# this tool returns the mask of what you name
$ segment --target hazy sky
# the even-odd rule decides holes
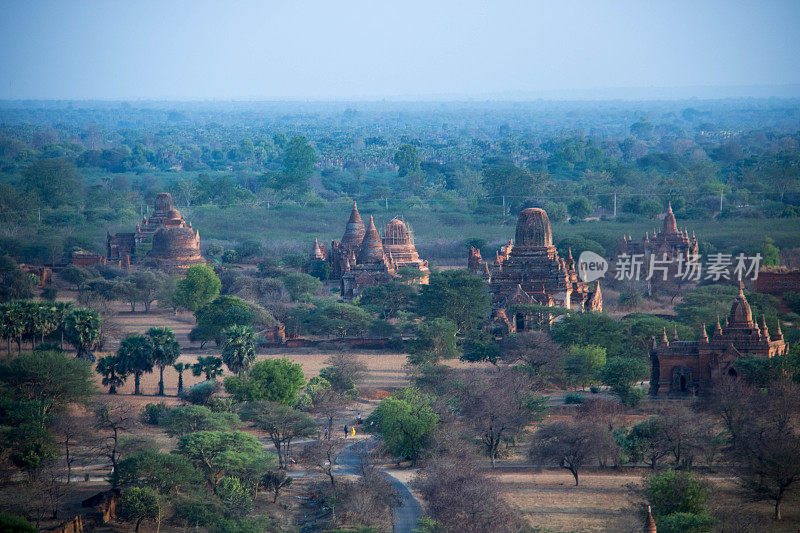
[[[344,99],[489,97],[510,98],[592,93],[593,89],[635,87],[737,86],[800,84],[800,0],[588,1],[439,1],[383,0],[269,1],[72,1],[0,0],[0,98],[117,99]]]

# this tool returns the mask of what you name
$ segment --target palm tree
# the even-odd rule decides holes
[[[180,396],[183,392],[184,388],[183,379],[183,372],[189,369],[191,365],[184,363],[176,363],[172,366],[178,373],[178,377],[177,394]]]
[[[244,371],[248,369],[255,359],[255,334],[251,326],[247,326],[233,325],[222,331],[225,338],[222,350],[222,358],[229,370],[238,376]]]
[[[60,332],[60,348],[63,352],[64,346],[64,337],[66,321],[67,317],[73,309],[71,302],[55,302],[54,307],[55,311],[56,331]]]
[[[154,364],[154,351],[153,344],[149,337],[137,334],[132,334],[123,339],[117,352],[117,356],[120,370],[125,373],[132,373],[134,376],[134,395],[140,395],[140,379],[142,374],[146,372],[152,372]]]
[[[191,365],[193,375],[198,376],[204,374],[207,381],[212,380],[222,373],[222,369],[221,369],[223,362],[220,357],[212,356],[199,356],[197,363]]]
[[[77,350],[77,357],[94,361],[94,356],[91,351],[100,339],[101,325],[99,314],[95,310],[84,308],[79,308],[71,311],[67,316],[65,322],[65,335],[67,339]]]
[[[99,359],[96,365],[97,372],[103,376],[102,384],[109,387],[109,394],[117,394],[117,386],[123,385],[127,378],[127,373],[121,372],[118,358],[115,356],[106,356]]]
[[[18,355],[21,351],[22,337],[25,331],[25,322],[24,309],[20,302],[13,302],[7,305],[6,311],[3,316],[3,334],[8,340],[9,357],[10,355],[11,339],[13,338],[18,345]]]
[[[172,329],[168,327],[151,327],[147,332],[148,337],[152,340],[154,355],[154,364],[159,367],[160,375],[158,396],[164,396],[164,385],[163,374],[166,367],[174,364],[177,359],[180,355],[180,346],[176,340]]]

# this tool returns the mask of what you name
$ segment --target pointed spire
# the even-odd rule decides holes
[[[644,533],[657,533],[657,526],[652,514],[651,510],[651,506],[648,506],[647,511],[647,515],[646,522],[644,530]]]
[[[717,318],[715,330],[715,335],[717,334],[721,334],[722,332],[722,328],[721,328],[719,315],[717,315]]]
[[[674,341],[678,341],[679,339],[677,331],[677,325],[674,325],[673,339]]]
[[[370,216],[369,224],[366,230],[364,238],[359,249],[357,264],[368,263],[378,263],[384,261],[384,252],[380,237],[374,223],[373,217]]]
[[[667,336],[665,326],[663,329],[662,339],[662,343],[669,344],[669,341]]]
[[[363,239],[366,231],[364,223],[358,211],[356,203],[355,201],[346,227],[345,232],[340,242],[341,246],[347,249],[353,249],[359,246]]]
[[[706,329],[706,325],[707,324],[703,323],[701,331],[701,341],[706,342],[708,342],[709,341]]]
[[[782,339],[783,337],[780,324],[780,323],[779,319],[777,322],[776,339]]]
[[[762,315],[761,327],[762,335],[768,342],[770,339],[769,333],[765,318],[765,315]]]
[[[743,284],[741,280],[739,280],[739,290],[738,297],[743,298],[744,298],[743,288]]]
[[[668,200],[668,208],[667,213],[672,214],[673,212],[671,205],[671,201]]]

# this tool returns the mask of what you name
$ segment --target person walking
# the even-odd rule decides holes
[[[345,438],[347,438],[349,431],[349,429],[347,425],[345,425],[344,428],[344,434]]]

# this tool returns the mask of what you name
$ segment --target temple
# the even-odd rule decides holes
[[[662,230],[658,232],[654,230],[652,237],[647,231],[641,240],[636,241],[629,235],[617,240],[617,253],[630,255],[639,254],[649,255],[654,254],[661,259],[665,254],[668,259],[676,258],[680,255],[685,258],[698,255],[698,242],[694,234],[690,238],[687,229],[679,230],[670,202],[663,221]]]
[[[133,233],[117,233],[113,236],[107,232],[107,260],[118,262],[122,266],[129,266],[138,246],[143,242],[152,241],[152,247],[143,262],[144,266],[163,270],[172,273],[183,273],[194,264],[206,264],[200,253],[200,235],[173,205],[170,193],[159,193],[156,197],[153,213],[143,218]]]
[[[774,337],[770,335],[763,315],[760,326],[755,320],[740,283],[739,293],[723,326],[718,319],[713,334],[709,338],[704,324],[699,341],[681,341],[678,337],[676,328],[670,340],[665,329],[659,342],[654,336],[651,352],[651,370],[650,393],[654,395],[697,393],[707,390],[724,375],[737,376],[737,371],[734,364],[738,359],[749,355],[766,358],[783,355],[788,351],[779,322]]]
[[[399,278],[398,269],[410,268],[420,272],[416,282],[424,284],[428,282],[429,272],[427,261],[421,259],[414,245],[413,234],[406,223],[396,217],[388,223],[381,238],[371,216],[368,225],[365,225],[355,203],[354,204],[341,241],[333,241],[329,252],[316,238],[309,256],[311,260],[327,261],[331,266],[331,278],[340,280],[342,297],[348,299],[358,296],[364,288],[392,281]]]
[[[526,312],[518,306],[535,306],[558,307],[569,309],[602,311],[602,297],[599,282],[592,291],[588,284],[579,279],[571,252],[566,259],[560,257],[552,241],[552,231],[547,213],[543,209],[529,208],[520,213],[516,229],[515,241],[504,246],[489,269],[473,248],[470,253],[470,262],[481,276],[489,279],[489,288],[492,298],[494,328],[496,333],[504,334],[522,331],[552,320],[537,313]]]

